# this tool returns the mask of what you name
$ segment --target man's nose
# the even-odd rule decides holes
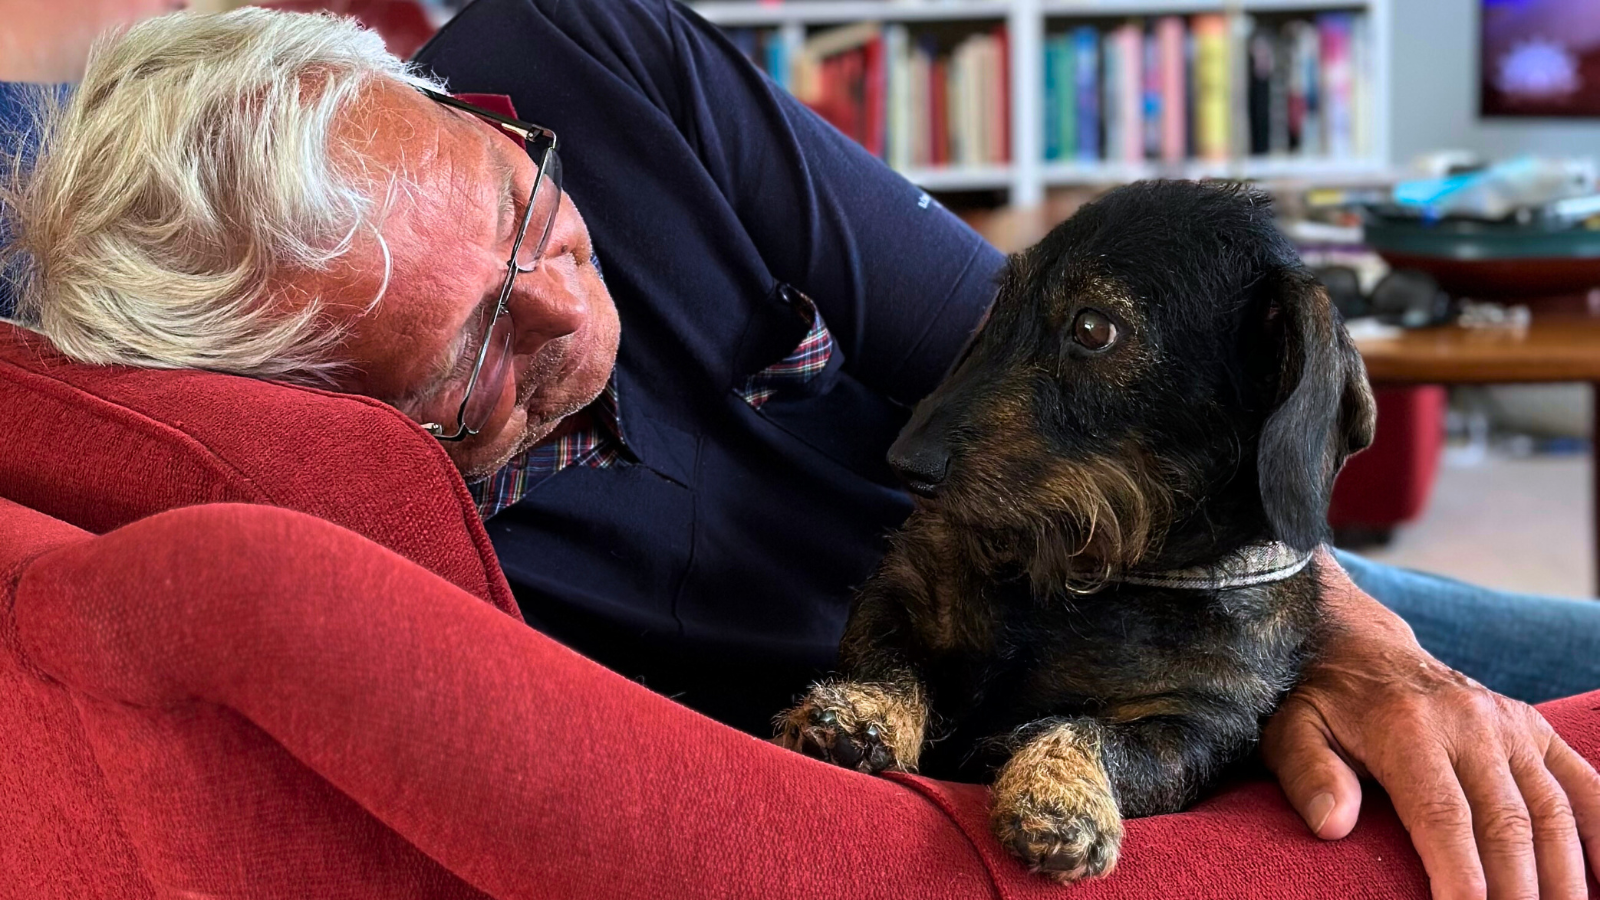
[[[507,307],[516,322],[517,335],[514,353],[533,353],[547,342],[567,336],[579,330],[589,315],[589,301],[586,293],[577,282],[571,261],[545,258],[532,272],[518,274]]]

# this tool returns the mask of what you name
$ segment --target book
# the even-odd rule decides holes
[[[883,29],[886,105],[885,114],[885,160],[898,171],[912,167],[912,101],[909,32],[903,24],[890,24]]]
[[[1223,161],[1229,157],[1231,146],[1229,115],[1231,107],[1230,85],[1231,71],[1228,56],[1229,29],[1226,17],[1220,14],[1195,15],[1191,25],[1195,40],[1194,63],[1195,85],[1196,151],[1200,158],[1210,161]]]
[[[1376,150],[1371,130],[1371,124],[1375,109],[1372,93],[1373,78],[1370,18],[1365,15],[1358,15],[1353,19],[1351,36],[1352,86],[1352,153],[1359,158],[1369,158]]]
[[[1141,107],[1142,113],[1142,154],[1144,158],[1158,159],[1162,157],[1163,103],[1163,73],[1161,59],[1160,38],[1153,27],[1142,34],[1142,54],[1143,58]]]
[[[1101,36],[1101,48],[1102,68],[1100,88],[1100,123],[1103,140],[1103,158],[1109,161],[1121,161],[1124,157],[1123,143],[1126,133],[1122,125],[1123,107],[1121,100],[1122,73],[1124,66],[1118,32],[1112,29]]]
[[[1316,19],[1320,54],[1325,152],[1331,158],[1347,158],[1353,155],[1354,139],[1353,129],[1354,77],[1351,58],[1352,16],[1348,13],[1326,13]]]
[[[1252,33],[1248,42],[1249,68],[1247,88],[1249,115],[1250,154],[1265,155],[1272,151],[1273,102],[1273,81],[1276,68],[1277,37],[1273,29],[1258,25]]]
[[[1157,155],[1167,163],[1179,163],[1187,156],[1187,109],[1188,105],[1186,45],[1187,34],[1184,20],[1177,16],[1166,16],[1157,22],[1155,31],[1158,44],[1161,101],[1160,112],[1160,149]]]
[[[886,105],[887,83],[887,67],[884,36],[881,31],[864,45],[861,58],[862,76],[858,122],[860,141],[869,152],[880,158],[886,158],[886,134],[887,118]]]
[[[996,163],[1009,163],[1012,158],[1010,115],[1012,90],[1011,77],[1011,55],[1009,35],[1005,25],[996,27],[991,33],[993,66],[994,89],[990,94],[989,121],[988,126],[996,139],[990,161]]]
[[[767,73],[779,87],[793,92],[789,58],[789,48],[781,33],[773,32],[768,35],[764,45],[764,66]]]
[[[1076,117],[1077,157],[1085,162],[1101,159],[1100,77],[1102,69],[1099,50],[1100,44],[1098,29],[1084,24],[1073,31],[1076,95]]]
[[[1141,163],[1145,157],[1144,112],[1144,46],[1142,25],[1137,22],[1129,22],[1115,30],[1114,37],[1117,47],[1118,67],[1117,101],[1119,105],[1117,120],[1121,134],[1119,139],[1120,157],[1124,162]]]
[[[947,58],[942,56],[933,56],[929,67],[930,103],[930,164],[934,166],[945,166],[951,164],[949,84]]]
[[[1315,28],[1308,22],[1296,20],[1288,23],[1283,27],[1284,43],[1288,57],[1287,98],[1289,142],[1290,150],[1303,156],[1316,156],[1323,152],[1320,123],[1321,113],[1319,91],[1320,57],[1319,38]]]
[[[1042,73],[1043,83],[1041,133],[1044,159],[1049,161],[1062,159],[1062,131],[1060,122],[1062,115],[1060,74],[1058,70],[1061,54],[1059,38],[1052,36],[1046,38],[1043,43]]]

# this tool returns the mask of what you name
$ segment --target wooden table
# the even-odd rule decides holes
[[[1552,316],[1535,318],[1526,330],[1472,329],[1450,326],[1408,331],[1394,338],[1362,340],[1357,345],[1367,365],[1369,378],[1376,384],[1429,383],[1454,384],[1589,382],[1593,391],[1597,431],[1600,435],[1600,319]],[[1600,584],[1600,440],[1592,440],[1591,445],[1596,584]]]

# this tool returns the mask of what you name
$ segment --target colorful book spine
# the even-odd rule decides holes
[[[776,32],[768,35],[764,47],[764,65],[767,73],[782,89],[793,91],[787,45],[780,34]]]
[[[1056,37],[1059,52],[1057,56],[1057,78],[1060,89],[1058,104],[1060,109],[1058,138],[1061,149],[1060,159],[1071,159],[1077,155],[1077,144],[1078,114],[1077,105],[1075,47],[1072,37],[1066,33]]]
[[[1219,14],[1195,15],[1192,24],[1195,41],[1195,82],[1196,149],[1199,157],[1208,161],[1225,161],[1230,155],[1230,137],[1229,116],[1231,105],[1230,77],[1231,71],[1228,55],[1229,31],[1226,17]]]
[[[1318,17],[1317,22],[1324,104],[1324,131],[1326,152],[1329,157],[1343,159],[1353,156],[1354,139],[1353,126],[1354,80],[1351,56],[1352,16],[1348,13],[1329,13]]]
[[[910,148],[911,122],[909,72],[909,34],[904,25],[892,24],[884,28],[883,39],[885,65],[885,159],[894,168],[903,170],[912,166]]]
[[[930,100],[930,165],[937,167],[951,164],[949,83],[947,58],[935,55],[932,59],[929,70]]]
[[[1100,77],[1102,69],[1099,50],[1100,46],[1098,31],[1092,26],[1084,25],[1073,31],[1076,95],[1076,117],[1077,157],[1085,162],[1101,159]]]
[[[1121,161],[1124,155],[1123,141],[1125,134],[1121,121],[1123,111],[1120,94],[1123,64],[1120,44],[1114,31],[1107,31],[1101,38],[1102,71],[1100,89],[1101,126],[1103,141],[1103,158],[1110,161]]]
[[[1162,131],[1163,85],[1160,44],[1157,32],[1152,28],[1142,35],[1143,60],[1142,123],[1143,142],[1142,155],[1147,158],[1162,158]]]
[[[1361,15],[1355,17],[1352,23],[1351,46],[1352,74],[1352,153],[1359,158],[1369,158],[1376,152],[1370,126],[1375,110],[1372,94],[1373,79],[1370,16]]]
[[[1119,82],[1117,86],[1117,100],[1119,104],[1118,125],[1122,133],[1120,138],[1121,160],[1130,163],[1141,163],[1145,158],[1144,59],[1143,27],[1134,21],[1117,28],[1115,35],[1119,60]]]
[[[1158,44],[1161,100],[1160,115],[1160,158],[1167,163],[1180,163],[1187,155],[1187,90],[1186,31],[1184,20],[1177,16],[1169,16],[1158,20],[1155,31]]]
[[[1010,117],[1012,84],[1011,77],[1011,55],[1009,34],[1005,26],[997,26],[991,34],[991,52],[994,89],[990,92],[989,127],[995,139],[991,161],[1003,164],[1012,161],[1012,151]]]
[[[859,126],[863,144],[869,152],[880,158],[886,158],[887,96],[887,64],[884,39],[881,33],[866,43],[862,55],[863,78],[860,109],[861,113]]]
[[[1273,97],[1272,83],[1275,71],[1276,41],[1273,31],[1265,27],[1257,27],[1250,36],[1247,46],[1248,60],[1247,99],[1249,110],[1249,152],[1253,155],[1264,155],[1271,152],[1272,141]]]

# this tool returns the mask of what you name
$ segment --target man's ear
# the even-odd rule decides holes
[[[1327,537],[1326,515],[1334,480],[1347,457],[1372,444],[1377,410],[1363,364],[1325,290],[1307,270],[1286,268],[1278,275],[1267,306],[1268,347],[1277,345],[1279,356],[1276,401],[1262,429],[1258,445],[1259,488],[1266,517],[1278,539],[1300,550],[1311,550]]]

